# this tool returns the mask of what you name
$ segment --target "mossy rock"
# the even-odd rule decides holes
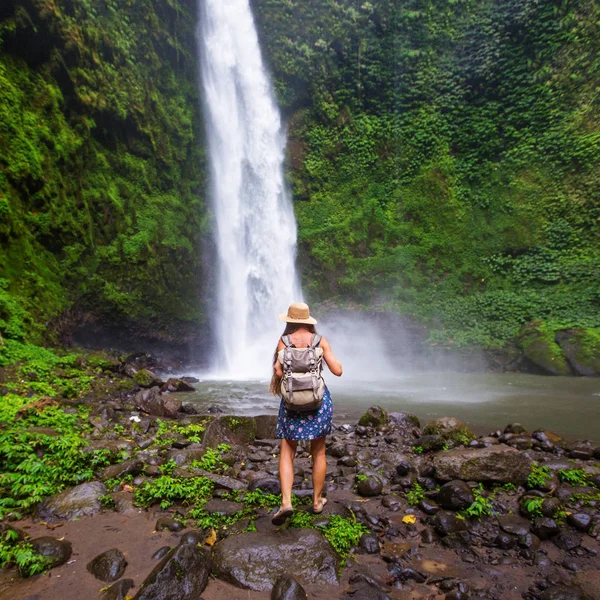
[[[141,369],[134,374],[133,379],[140,387],[149,388],[155,385],[162,385],[163,382],[156,375],[150,371],[146,369]]]
[[[534,365],[546,374],[566,376],[574,374],[561,347],[556,343],[554,331],[546,323],[538,322],[533,322],[523,326],[518,335],[517,340],[519,346],[523,351],[525,357]]]
[[[445,440],[449,440],[458,445],[467,445],[476,437],[466,424],[460,420],[452,417],[443,417],[427,423],[423,431],[423,436],[432,436],[439,435]]]
[[[359,425],[364,426],[370,426],[375,427],[389,423],[388,422],[388,416],[386,412],[381,407],[377,406],[373,406],[368,409],[366,413],[362,415],[358,423]]]
[[[223,419],[231,430],[235,433],[235,435],[245,442],[251,442],[255,441],[257,428],[255,417],[249,417],[231,416],[229,417],[223,417]]]
[[[600,329],[582,328],[575,328],[558,330],[555,335],[555,340],[562,350],[571,366],[577,375],[590,376],[600,376]]]

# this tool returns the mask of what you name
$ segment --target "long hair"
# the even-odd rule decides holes
[[[301,329],[305,329],[313,334],[317,333],[315,326],[310,324],[291,323],[287,323],[281,337],[292,334]],[[281,388],[282,378],[278,377],[274,371],[270,382],[269,391],[275,396],[281,396]],[[273,357],[273,367],[278,359],[277,345]]]

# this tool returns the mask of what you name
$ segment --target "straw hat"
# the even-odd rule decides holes
[[[290,323],[316,324],[317,323],[316,319],[310,317],[309,308],[307,304],[300,302],[294,302],[289,306],[287,314],[280,314],[278,319]]]

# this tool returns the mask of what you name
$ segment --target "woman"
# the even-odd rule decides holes
[[[311,440],[311,452],[313,460],[312,478],[313,482],[313,513],[321,513],[327,501],[322,495],[326,472],[325,436],[331,432],[332,418],[332,399],[326,387],[322,402],[318,410],[310,412],[294,412],[286,409],[283,397],[280,406],[277,427],[277,438],[281,438],[281,448],[279,466],[282,495],[281,507],[272,518],[273,525],[282,525],[293,512],[291,497],[294,475],[293,462],[299,440]],[[278,316],[287,324],[282,336],[289,335],[292,344],[297,348],[308,348],[316,331],[315,326],[317,321],[309,315],[309,307],[303,303],[291,303],[287,313]],[[282,379],[284,375],[280,358],[280,351],[286,347],[281,337],[275,352],[273,367],[273,376],[270,389],[274,395],[281,396]],[[342,366],[333,353],[326,338],[321,338],[320,345],[323,352],[323,358],[329,369],[336,376],[342,376]]]

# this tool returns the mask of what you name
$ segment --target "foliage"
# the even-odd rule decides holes
[[[527,479],[526,484],[528,488],[545,487],[548,482],[552,478],[550,470],[547,466],[541,466],[536,462],[532,462],[530,472]]]
[[[232,448],[227,444],[219,444],[218,449],[207,448],[201,459],[193,462],[192,467],[215,473],[223,473],[229,466],[223,461],[223,455]]]
[[[564,482],[568,483],[575,486],[584,486],[589,485],[589,477],[587,473],[582,469],[562,469],[558,471],[559,479]]]
[[[411,487],[411,489],[407,492],[406,497],[408,502],[410,506],[414,506],[418,504],[421,500],[425,498],[425,491],[423,487],[419,484],[415,482]]]
[[[19,574],[23,577],[27,577],[44,572],[50,565],[50,559],[37,553],[31,544],[25,541],[19,539],[18,533],[13,529],[7,528],[0,536],[0,567],[5,567],[14,564],[19,569]]]
[[[531,517],[539,517],[543,516],[541,508],[544,501],[543,497],[524,496],[520,501],[521,505],[524,509],[527,514]]]
[[[135,502],[137,506],[146,507],[159,502],[162,509],[167,508],[176,502],[180,502],[190,505],[206,502],[211,496],[214,485],[212,481],[204,477],[173,477],[164,475],[156,479],[144,482],[135,489]]]
[[[477,487],[472,490],[474,497],[474,501],[469,507],[465,509],[464,514],[465,517],[471,517],[480,518],[484,516],[489,516],[495,514],[492,499],[483,495],[484,489],[481,483]]]

